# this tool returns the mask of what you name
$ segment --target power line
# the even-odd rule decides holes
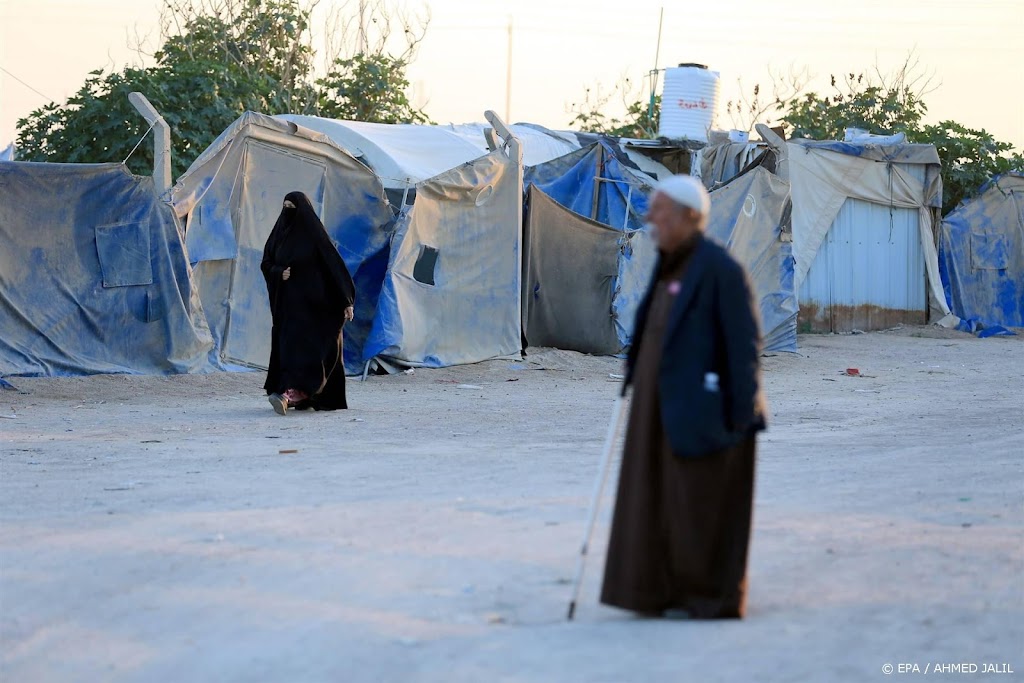
[[[45,99],[49,102],[53,102],[57,100],[49,97],[0,65],[0,70],[27,88],[31,90]]]

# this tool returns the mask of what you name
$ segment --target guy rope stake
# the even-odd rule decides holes
[[[589,545],[606,481],[622,417],[624,400],[622,391],[615,399],[611,421],[608,427],[599,473],[595,484],[589,511],[587,524],[582,543],[577,565],[572,596],[569,606],[567,620],[573,620],[582,582]]]

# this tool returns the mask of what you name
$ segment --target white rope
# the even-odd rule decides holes
[[[157,123],[163,121],[162,117],[158,118],[160,119],[155,120],[149,128],[138,141],[129,154],[122,163],[124,166],[127,162],[139,147],[148,135],[153,129]]]

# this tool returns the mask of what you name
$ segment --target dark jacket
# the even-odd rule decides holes
[[[699,457],[733,446],[752,433],[766,428],[767,407],[760,385],[761,340],[758,314],[745,270],[718,244],[702,236],[691,257],[673,305],[666,331],[659,378],[659,399],[662,421],[669,444],[675,454],[681,457]],[[651,298],[659,277],[657,268],[651,286],[638,310],[633,340],[627,361],[626,387],[630,384],[645,326]],[[717,391],[706,384],[707,373],[718,374]]]

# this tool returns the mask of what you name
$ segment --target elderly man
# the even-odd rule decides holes
[[[760,389],[760,338],[758,318],[745,272],[723,247],[703,236],[711,201],[701,182],[688,176],[673,176],[658,184],[648,214],[661,257],[647,295],[638,312],[633,342],[627,361],[626,386],[634,387],[601,600],[608,605],[667,618],[741,618],[745,609],[746,571],[752,509],[756,433],[766,427],[766,405]]]

